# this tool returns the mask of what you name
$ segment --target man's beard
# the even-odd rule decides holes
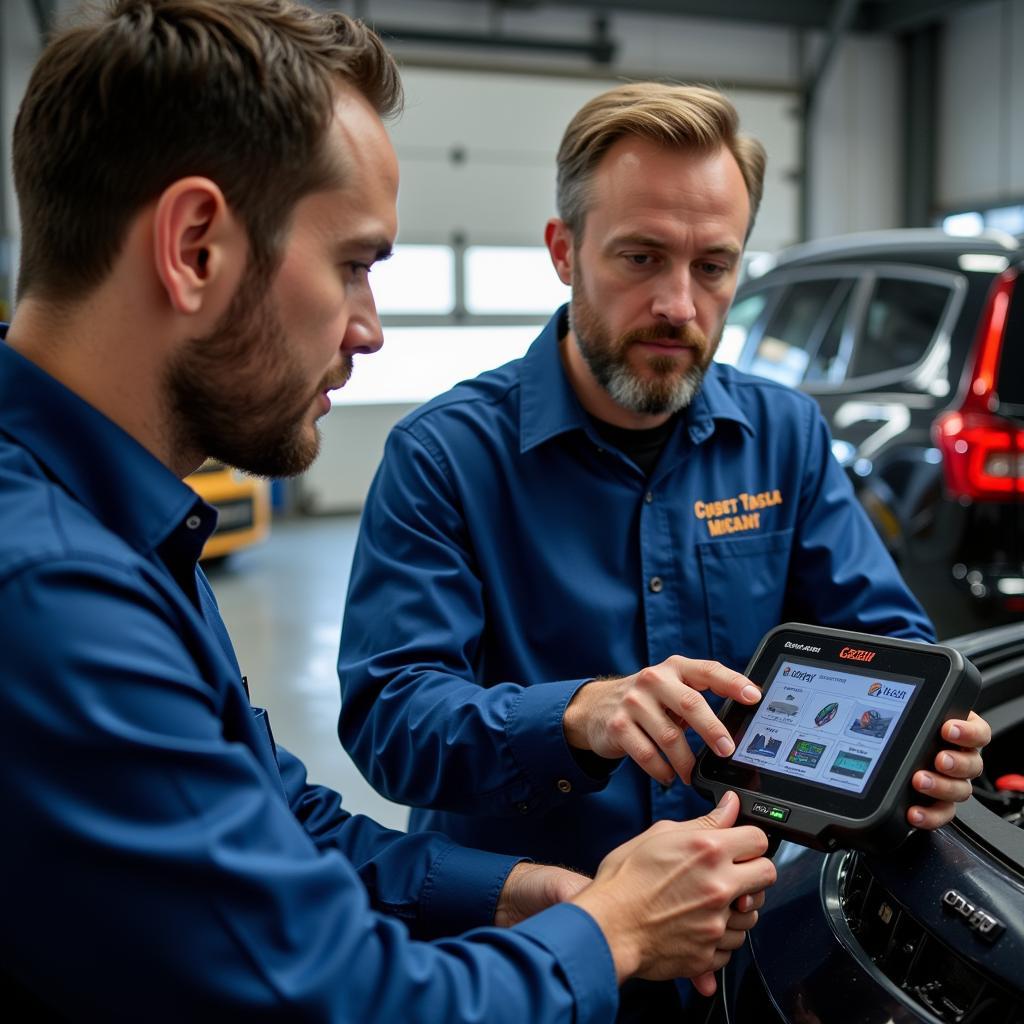
[[[165,379],[176,451],[195,451],[252,474],[267,477],[293,476],[307,469],[319,453],[320,435],[315,426],[311,437],[304,428],[311,404],[318,393],[344,385],[351,372],[351,356],[346,356],[342,369],[323,378],[314,391],[309,388],[269,295],[271,275],[251,270],[241,283],[228,309],[207,337],[191,339],[167,369]]]
[[[661,326],[633,329],[614,339],[600,314],[590,302],[578,274],[574,273],[570,320],[579,350],[594,377],[618,405],[635,413],[646,415],[672,414],[689,405],[699,391],[706,371],[717,345],[718,338],[711,340],[692,323],[681,327]],[[641,376],[629,363],[630,349],[635,342],[671,340],[692,348],[693,362],[685,369],[680,369],[678,360],[672,355],[648,357],[645,363],[649,375]]]

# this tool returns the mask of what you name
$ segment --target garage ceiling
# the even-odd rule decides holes
[[[664,16],[695,17],[811,29],[829,29],[845,0],[461,0],[461,2],[485,8],[514,11],[532,11],[554,6],[580,8],[595,13],[646,13]],[[852,31],[891,33],[900,33],[917,29],[944,18],[959,8],[985,0],[859,0],[851,27]]]

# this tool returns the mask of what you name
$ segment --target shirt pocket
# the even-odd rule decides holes
[[[702,578],[705,609],[711,657],[740,671],[744,670],[763,635],[782,621],[793,531],[788,529],[753,536],[703,542],[697,545]]]

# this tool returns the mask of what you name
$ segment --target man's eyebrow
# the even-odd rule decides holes
[[[614,236],[611,240],[609,246],[611,248],[623,245],[634,245],[651,248],[665,248],[665,240],[653,236],[636,233],[620,235]]]
[[[741,247],[728,243],[723,243],[718,245],[710,246],[702,252],[707,255],[721,255],[736,258],[740,256],[742,251]]]
[[[393,242],[382,236],[368,236],[368,237],[349,239],[342,243],[341,248],[348,252],[355,250],[361,253],[372,252],[371,262],[382,262],[391,258],[394,253]]]
[[[607,248],[612,249],[632,245],[646,248],[663,249],[669,246],[664,239],[655,236],[639,233],[632,233],[612,237]],[[742,252],[742,247],[731,243],[720,243],[722,244],[711,245],[701,250],[701,256],[725,256],[735,260],[739,259]]]

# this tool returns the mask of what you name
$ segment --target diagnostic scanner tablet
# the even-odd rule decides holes
[[[920,768],[934,769],[934,758],[943,745],[938,733],[943,721],[966,717],[980,690],[980,677],[973,665],[952,648],[788,622],[774,629],[763,638],[745,674],[762,689],[762,700],[752,707],[728,700],[719,714],[737,746],[732,756],[724,759],[705,749],[698,757],[692,780],[695,789],[716,801],[729,789],[738,793],[741,803],[740,821],[760,825],[774,839],[784,839],[823,851],[843,846],[878,852],[897,847],[913,830],[905,819],[909,805],[928,801],[910,786],[913,773]]]

